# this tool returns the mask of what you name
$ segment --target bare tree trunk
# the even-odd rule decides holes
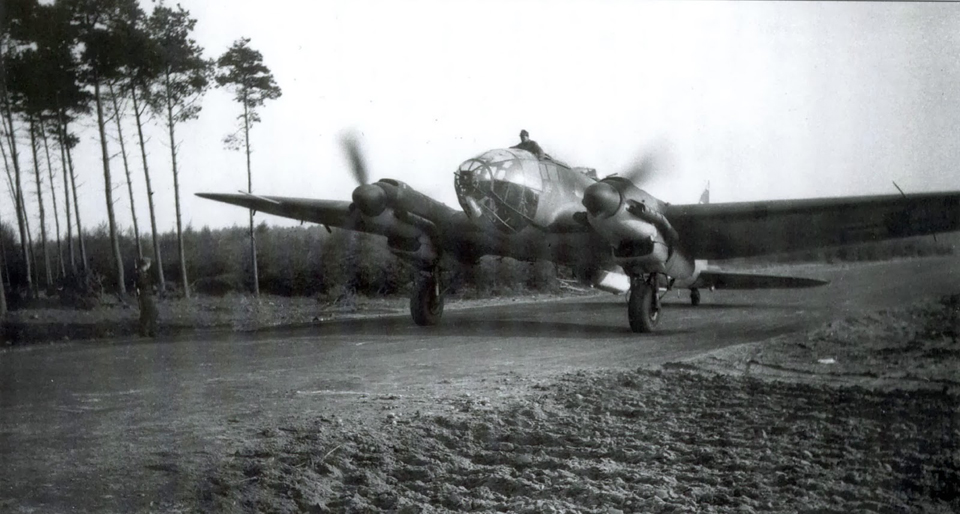
[[[67,232],[67,239],[68,255],[71,273],[75,275],[77,271],[76,262],[76,256],[73,241],[72,217],[70,197],[69,178],[69,172],[68,168],[65,148],[67,144],[65,137],[63,137],[63,129],[62,122],[58,119],[57,126],[57,130],[60,135],[59,142],[61,157],[61,162],[64,191]]]
[[[89,271],[89,266],[81,220],[78,200],[75,170],[72,159],[72,152],[68,143],[66,150],[67,160],[70,172],[70,178],[74,207],[74,212],[76,220],[77,234],[78,243],[80,251],[81,269],[85,272]],[[69,133],[68,126],[65,121],[62,127],[64,137]]]
[[[37,151],[36,133],[36,125],[35,121],[31,116],[30,123],[30,135],[36,182],[37,191],[36,192],[38,202],[40,219],[40,238],[41,250],[43,255],[46,287],[50,289],[53,285],[52,271],[51,269],[49,252],[47,244],[47,237],[45,225],[45,210],[43,201],[39,159]]]
[[[40,118],[40,131],[44,148],[50,184],[55,224],[58,262],[60,277],[66,277],[66,267],[64,261],[59,220],[59,211],[57,201],[56,191],[47,135],[44,122]]]
[[[173,108],[172,101],[169,91],[171,86],[169,72],[165,76],[167,95],[166,99],[168,116],[167,121],[170,139],[173,178],[174,182],[175,204],[177,233],[182,285],[185,297],[190,298],[190,291],[186,268],[185,253],[182,230],[181,210],[180,205],[177,162],[176,160],[177,152],[174,129]]]
[[[165,283],[155,213],[152,189],[145,147],[145,142],[142,129],[141,112],[139,108],[135,85],[131,84],[131,94],[137,127],[143,165],[150,217],[155,264],[153,266],[158,276],[159,291],[165,291]]]
[[[105,130],[106,123],[104,119],[99,81],[97,77],[94,81],[94,95],[97,113],[97,121],[100,138],[103,165],[108,226],[113,254],[114,263],[116,267],[117,293],[122,297],[126,295],[124,270],[117,231],[112,194],[112,181],[109,163],[109,155]]]
[[[134,233],[136,240],[137,257],[142,259],[143,255],[136,213],[134,197],[130,172],[125,146],[122,129],[120,108],[117,96],[114,91],[113,84],[109,82],[109,89],[112,100],[114,110],[114,114],[123,163],[127,182]]]
[[[2,260],[3,270],[3,276],[6,282],[6,284],[12,288],[12,282],[10,276],[10,268],[9,259],[6,253],[6,246],[3,237],[0,237],[0,260]]]
[[[0,321],[4,318],[7,312],[6,288],[4,284],[3,276],[0,274]],[[6,256],[3,241],[2,226],[2,220],[0,220],[0,261],[2,261],[4,271],[6,271]],[[9,283],[9,273],[7,272],[6,282]]]
[[[0,220],[0,261],[2,261],[3,270],[3,274],[0,278],[0,321],[5,316],[8,307],[5,294],[4,281],[4,276],[6,284],[12,285],[11,281],[2,228],[3,226],[2,220]],[[9,184],[11,187],[11,194],[13,182],[9,172],[9,166],[4,145],[0,141],[0,151],[2,151],[5,171],[7,175]]]
[[[260,293],[259,286],[256,245],[254,221],[254,210],[249,210],[249,219],[250,251],[252,264],[253,278],[253,292],[258,297]],[[249,113],[245,94],[243,103],[244,107],[244,128],[246,160],[248,175],[248,193],[252,194],[252,183],[251,156],[249,140]]]
[[[11,173],[9,161],[7,160],[6,145],[0,140],[0,152],[3,158],[5,172],[8,184],[9,192],[12,201],[16,208],[18,216],[21,215],[19,197],[17,194],[14,180]],[[12,282],[10,279],[9,265],[3,244],[2,231],[0,229],[0,255],[2,255],[3,266],[6,277],[6,282],[12,286]],[[0,118],[4,123],[5,119]]]
[[[28,244],[27,216],[23,199],[23,194],[20,166],[12,115],[4,86],[3,94],[4,106],[4,118],[6,122],[6,129],[14,172],[15,182],[15,189],[16,211],[23,263],[24,262],[28,293],[32,295],[35,291],[35,285],[32,278],[31,261],[32,248]]]
[[[39,298],[39,291],[38,287],[40,280],[39,273],[39,269],[36,263],[36,253],[32,237],[28,216],[25,215],[25,224],[27,240],[30,249],[29,253],[29,257],[31,260],[29,270],[33,269],[33,276],[28,279],[28,284],[31,288],[30,293],[35,298]],[[26,213],[24,198],[24,195],[21,193],[20,200],[20,204]]]

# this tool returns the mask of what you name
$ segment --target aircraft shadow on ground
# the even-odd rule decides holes
[[[679,309],[696,309],[709,310],[742,309],[785,310],[794,310],[796,306],[790,305],[763,303],[702,303],[697,306],[690,305],[689,301],[677,300],[668,300],[664,299],[663,304],[664,308],[668,310]],[[576,311],[581,312],[590,312],[614,310],[622,310],[625,317],[626,313],[626,298],[617,301],[609,302],[589,302],[567,303],[562,305],[574,306]]]
[[[336,319],[322,322],[268,327],[250,332],[234,333],[224,336],[222,331],[213,331],[199,336],[184,327],[163,327],[158,339],[133,337],[121,339],[120,344],[153,344],[159,342],[178,342],[189,341],[198,338],[226,338],[234,341],[259,339],[264,335],[346,335],[369,336],[410,335],[427,338],[465,336],[508,337],[552,337],[559,338],[634,337],[641,336],[631,332],[627,323],[626,301],[619,300],[599,302],[593,301],[556,303],[554,307],[538,306],[524,313],[525,317],[548,316],[552,318],[563,317],[563,312],[580,315],[594,316],[604,314],[608,324],[592,323],[588,320],[563,322],[533,319],[506,319],[516,314],[511,310],[521,306],[495,306],[448,312],[437,326],[417,327],[408,316],[393,316],[358,319]],[[792,310],[798,307],[786,305],[753,303],[704,304],[693,306],[687,302],[663,302],[666,319],[654,333],[642,337],[670,336],[696,332],[697,331],[670,327],[670,311],[702,310],[709,312],[750,309],[759,310]],[[551,309],[551,312],[540,313],[539,309]]]
[[[623,325],[605,325],[586,323],[504,319],[466,319],[462,316],[447,316],[437,326],[419,327],[406,317],[332,321],[313,327],[317,335],[357,336],[410,335],[427,338],[448,337],[548,337],[560,339],[566,338],[625,337],[636,337],[640,335],[631,332],[624,316]],[[674,335],[688,332],[684,330],[666,328],[643,337],[654,337],[658,335]]]
[[[737,303],[715,304],[702,303],[696,307],[687,302],[678,302],[676,303],[663,301],[664,308],[668,310],[679,309],[706,310],[744,309],[769,310],[795,310],[798,306],[792,305],[761,303]]]
[[[307,325],[268,328],[256,332],[275,334],[293,332],[299,333],[312,332],[318,336],[330,335],[343,336],[370,336],[413,335],[426,338],[463,336],[583,338],[600,337],[637,337],[628,328],[625,300],[598,302],[594,301],[557,303],[552,306],[537,306],[531,309],[529,305],[506,306],[502,305],[446,313],[438,325],[430,327],[418,327],[406,316],[341,320],[333,320]],[[675,310],[701,310],[709,312],[750,309],[761,310],[789,310],[797,307],[773,304],[751,303],[703,304],[695,307],[683,302],[672,303],[664,302],[666,320],[655,332],[642,337],[668,336],[689,333],[693,331],[670,327],[669,312]],[[524,318],[547,316],[554,319],[563,317],[563,311],[575,316],[586,315],[591,317],[603,314],[608,323],[600,324],[588,320],[578,321],[559,321],[532,319],[514,319],[517,308],[522,309]]]

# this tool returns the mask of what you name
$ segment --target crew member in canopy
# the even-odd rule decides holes
[[[520,135],[521,143],[510,148],[525,150],[535,155],[539,159],[545,159],[547,156],[538,143],[529,138],[529,133],[525,130],[521,130]]]

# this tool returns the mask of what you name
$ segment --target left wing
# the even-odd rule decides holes
[[[663,212],[679,235],[680,244],[688,254],[698,259],[722,259],[753,256],[831,246],[877,241],[887,239],[960,230],[960,192],[944,193],[830,198],[826,199],[788,200],[716,204],[668,205]]]

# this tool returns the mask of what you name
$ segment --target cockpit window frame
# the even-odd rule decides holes
[[[490,153],[465,161],[459,166],[455,175],[455,185],[461,205],[467,210],[469,204],[480,208],[480,214],[500,230],[517,233],[533,223],[546,185],[555,182],[550,173],[551,163],[540,163],[540,176],[529,174],[533,171],[523,164],[527,160],[523,159],[483,158],[491,154]]]

